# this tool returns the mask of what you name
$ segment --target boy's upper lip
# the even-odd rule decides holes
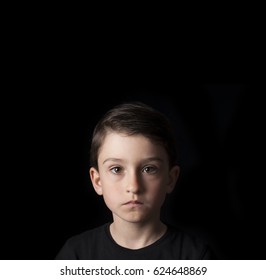
[[[137,200],[130,200],[125,203],[124,204],[124,205],[131,204],[143,204],[141,201]]]

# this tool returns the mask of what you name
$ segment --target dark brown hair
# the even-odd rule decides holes
[[[96,125],[92,136],[90,154],[90,166],[94,167],[98,169],[98,159],[99,151],[108,132],[113,132],[122,133],[128,135],[133,135],[140,134],[148,138],[152,141],[163,146],[168,154],[169,162],[170,167],[176,164],[177,162],[176,144],[173,129],[167,117],[160,112],[149,106],[141,102],[131,102],[127,103],[123,103],[118,105],[106,112]]]

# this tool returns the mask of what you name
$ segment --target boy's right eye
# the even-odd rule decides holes
[[[117,167],[114,167],[110,169],[112,173],[117,174],[121,172],[121,168],[116,166]]]

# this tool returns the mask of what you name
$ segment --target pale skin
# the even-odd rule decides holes
[[[107,206],[112,211],[113,221],[110,227],[110,231],[113,238],[118,245],[131,249],[138,249],[150,245],[160,238],[166,232],[167,228],[160,220],[160,210],[167,194],[172,192],[177,181],[179,173],[179,167],[176,165],[170,168],[167,154],[163,146],[153,143],[147,138],[141,135],[135,135],[129,136],[112,132],[107,135],[99,152],[98,161],[98,170],[94,168],[90,168],[90,176],[94,189],[98,195],[102,195]]]

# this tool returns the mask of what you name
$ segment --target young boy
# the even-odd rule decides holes
[[[122,103],[108,111],[98,123],[94,130],[91,144],[90,157],[90,178],[96,193],[104,198],[105,203],[112,213],[113,221],[70,238],[65,244],[56,257],[56,259],[103,259],[107,260],[114,259],[212,259],[211,252],[207,245],[199,239],[163,223],[160,218],[160,210],[167,194],[171,193],[175,186],[179,175],[179,167],[177,163],[177,156],[173,131],[167,118],[163,114],[147,105],[139,102]]]

